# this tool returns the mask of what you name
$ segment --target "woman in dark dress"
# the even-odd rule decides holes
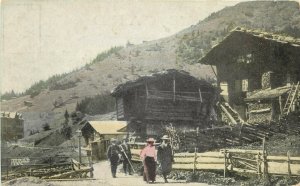
[[[140,156],[143,162],[144,169],[143,174],[144,181],[148,182],[149,184],[151,180],[152,184],[155,180],[156,174],[156,153],[154,143],[155,140],[153,138],[149,138],[147,141],[147,146],[141,151]]]
[[[173,156],[171,145],[170,146],[169,140],[170,140],[167,135],[164,135],[162,138],[163,142],[161,144],[158,148],[157,155],[158,163],[160,166],[161,171],[165,181],[165,183],[168,183],[167,179],[167,175],[171,172],[172,168]]]

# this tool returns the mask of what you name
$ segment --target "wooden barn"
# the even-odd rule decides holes
[[[116,99],[117,120],[129,121],[128,126],[129,132],[134,132],[143,137],[150,136],[160,136],[165,126],[171,124],[178,129],[188,130],[192,129],[208,127],[210,120],[216,119],[214,107],[216,98],[216,90],[211,84],[203,80],[199,80],[185,72],[172,69],[162,72],[153,74],[149,76],[143,76],[134,81],[129,81],[116,87],[112,92],[112,94]]]
[[[23,119],[21,114],[16,112],[1,112],[1,140],[2,142],[9,141],[16,141],[24,137],[24,119]]]
[[[127,136],[127,122],[123,121],[88,121],[81,129],[82,135],[83,137],[85,142],[85,146],[89,147],[90,148],[85,148],[86,150],[91,151],[91,155],[93,160],[98,160],[105,159],[106,157],[106,152],[108,147],[110,143],[110,138],[114,138],[120,141],[126,136]]]
[[[210,50],[199,62],[216,66],[218,86],[221,90],[222,105],[220,105],[224,115],[225,119],[232,123],[240,123],[246,121],[250,123],[258,123],[268,121],[276,120],[292,111],[296,110],[299,105],[299,86],[297,85],[300,80],[300,39],[296,38],[240,28],[236,28],[221,42]]]

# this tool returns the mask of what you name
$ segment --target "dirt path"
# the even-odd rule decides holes
[[[112,186],[132,186],[149,185],[144,182],[141,176],[138,176],[137,174],[130,176],[125,176],[124,173],[120,172],[121,167],[122,168],[121,164],[118,168],[117,174],[117,178],[112,178],[108,161],[104,161],[94,164],[94,178],[97,180],[77,181],[60,181],[50,182],[51,184],[59,186],[76,185],[85,186],[83,185]],[[208,186],[208,184],[202,183],[186,183],[183,181],[171,180],[170,179],[168,184],[165,184],[163,180],[160,176],[157,176],[157,179],[155,185],[172,186],[192,185],[203,186]]]

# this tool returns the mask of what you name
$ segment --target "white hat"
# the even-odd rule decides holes
[[[169,140],[171,139],[167,136],[169,135],[165,135],[160,139],[165,140]]]
[[[155,142],[155,139],[153,138],[149,138],[145,141],[150,142]]]

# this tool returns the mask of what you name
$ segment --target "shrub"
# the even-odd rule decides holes
[[[72,135],[72,130],[70,126],[66,125],[64,125],[61,130],[60,132],[66,139],[70,139]]]
[[[39,133],[39,130],[37,129],[33,129],[29,130],[29,136]]]
[[[46,122],[43,126],[43,130],[46,131],[51,130],[50,125],[47,123]]]

